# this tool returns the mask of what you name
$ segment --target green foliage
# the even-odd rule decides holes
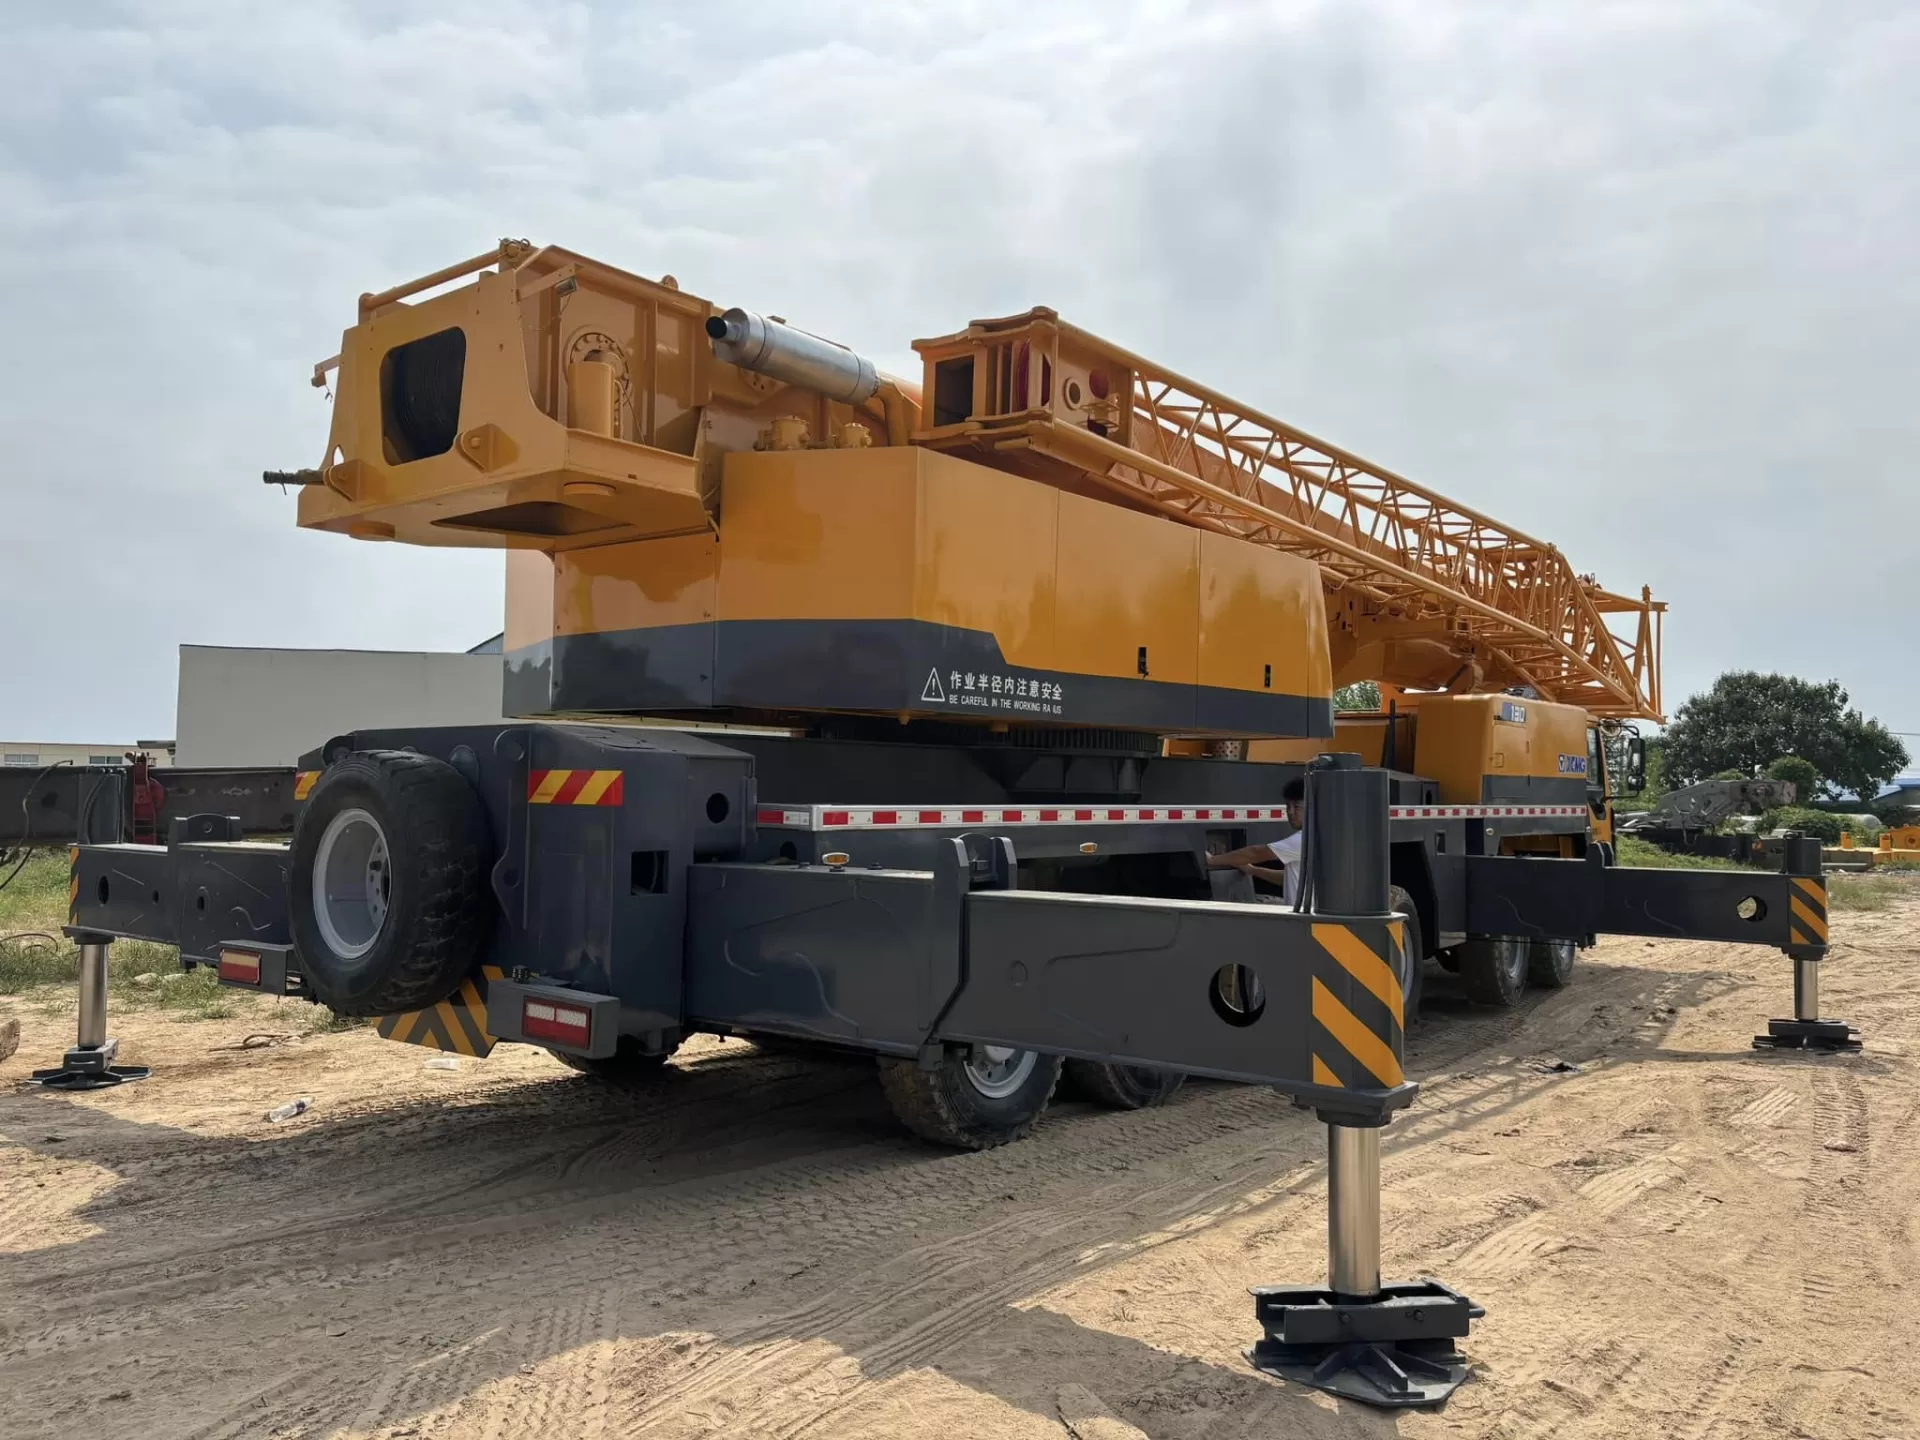
[[[1337,688],[1332,699],[1336,711],[1378,711],[1381,707],[1380,692],[1377,683],[1370,681],[1362,681]]]
[[[1782,756],[1803,757],[1828,784],[1868,797],[1909,762],[1903,744],[1878,722],[1847,706],[1848,694],[1837,682],[1813,683],[1793,677],[1733,671],[1719,677],[1709,691],[1685,702],[1666,734],[1668,771],[1675,783],[1684,784],[1731,771],[1733,779],[1752,775]]]
[[[1796,755],[1783,755],[1769,763],[1765,772],[1767,779],[1794,784],[1796,804],[1806,805],[1820,794],[1821,779],[1818,771],[1812,763]]]
[[[1804,834],[1816,836],[1826,844],[1837,845],[1845,825],[1841,816],[1800,806],[1787,806],[1766,812],[1761,821],[1761,830],[1797,830]]]
[[[0,935],[23,930],[47,930],[57,934],[66,919],[68,900],[69,858],[66,848],[37,850],[29,856],[17,875],[0,893]],[[4,881],[20,861],[19,852],[12,852],[0,866],[0,881]]]
[[[1623,789],[1627,771],[1627,735],[1621,731],[1608,740],[1608,768],[1612,789],[1620,798],[1619,810],[1626,811],[1651,809],[1656,801],[1672,788],[1667,777],[1665,749],[1663,739],[1659,737],[1647,738],[1645,742],[1645,787],[1636,794],[1629,794]]]
[[[1886,909],[1900,895],[1920,894],[1911,881],[1902,876],[1875,873],[1866,875],[1833,874],[1828,877],[1828,901],[1830,910],[1876,911]]]
[[[1886,827],[1884,823],[1871,813],[1845,814],[1840,815],[1843,831],[1849,830],[1853,833],[1856,843],[1871,845],[1875,843]]]
[[[1735,768],[1728,768],[1716,772],[1708,778],[1717,781],[1738,781],[1750,778],[1749,773]]]
[[[1725,870],[1744,870],[1755,868],[1735,861],[1720,858],[1674,854],[1662,849],[1648,841],[1632,835],[1621,835],[1616,842],[1616,858],[1619,865],[1636,868]]]

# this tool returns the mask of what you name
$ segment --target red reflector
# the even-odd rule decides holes
[[[1092,810],[1079,810],[1075,812],[1075,819],[1081,821],[1090,821],[1094,818]]]
[[[1167,813],[1167,818],[1171,820],[1179,820],[1184,818],[1185,814],[1184,810],[1175,808],[1177,809],[1170,809]]]
[[[872,823],[880,825],[892,825],[897,823],[897,812],[892,810],[883,810],[873,812]]]
[[[1125,810],[1113,809],[1107,812],[1107,818],[1111,821],[1123,821],[1125,818]]]
[[[1058,820],[1060,813],[1056,810],[1042,810],[1040,813],[1040,820],[1044,822],[1053,822]]]
[[[849,824],[849,812],[843,810],[825,811],[821,818],[821,824],[831,826],[837,825],[842,826]]]
[[[550,1039],[572,1044],[585,1045],[590,1043],[590,1016],[588,1011],[563,1004],[528,998],[523,1003],[522,1030],[529,1038]]]
[[[1002,823],[1020,823],[1022,816],[1022,812],[1018,810],[1004,810],[1001,812],[1002,818]]]
[[[758,809],[757,814],[757,823],[769,825],[781,825],[785,819],[782,811],[774,809]]]
[[[918,812],[919,823],[938,825],[941,821],[941,812],[925,810]]]
[[[1200,809],[1195,812],[1198,819],[1205,820],[1211,818],[1211,811],[1207,809]]]
[[[260,960],[258,955],[232,950],[223,950],[218,961],[217,974],[220,980],[251,984],[260,983]]]
[[[968,810],[963,812],[962,819],[964,823],[984,823],[984,812],[979,810]]]

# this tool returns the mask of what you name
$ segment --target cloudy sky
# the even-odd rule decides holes
[[[722,301],[776,312],[911,373],[910,339],[1038,303],[1553,542],[1615,589],[1649,583],[1670,602],[1666,678],[1670,705],[1735,666],[1838,679],[1894,729],[1920,732],[1920,483],[1920,344],[1919,8],[1896,1],[1223,4],[810,0],[805,3],[102,3],[6,8],[0,23],[0,493],[0,736],[115,741],[172,733],[179,643],[462,649],[500,628],[499,555],[372,546],[295,530],[292,499],[259,484],[260,470],[314,464],[327,434],[326,400],[306,379],[352,317],[355,297],[518,235],[567,245]]]

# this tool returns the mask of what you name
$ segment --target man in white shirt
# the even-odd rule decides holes
[[[1293,833],[1276,843],[1253,845],[1208,858],[1208,868],[1234,868],[1251,877],[1281,887],[1283,904],[1297,904],[1303,877],[1302,862],[1305,811],[1303,778],[1296,778],[1285,785],[1282,794]],[[1274,864],[1281,866],[1278,870],[1266,868]]]

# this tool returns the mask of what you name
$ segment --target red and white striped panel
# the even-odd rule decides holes
[[[1284,806],[1024,807],[857,807],[818,805],[807,807],[760,807],[756,816],[761,827],[814,831],[938,829],[972,826],[1059,826],[1274,822],[1287,818]],[[1586,815],[1586,806],[1419,806],[1390,808],[1390,818],[1416,820],[1457,818],[1566,817]]]
[[[1510,805],[1467,805],[1463,806],[1424,806],[1390,807],[1389,818],[1418,820],[1450,818],[1469,818],[1478,819],[1524,817],[1564,818],[1588,815],[1588,808],[1583,805],[1558,805],[1536,806]]]

